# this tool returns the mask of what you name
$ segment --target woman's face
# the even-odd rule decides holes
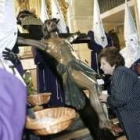
[[[101,63],[100,69],[101,68],[102,69],[105,75],[112,75],[115,69],[115,65],[113,66],[110,65],[106,60],[106,58],[102,57],[101,60],[100,64]]]

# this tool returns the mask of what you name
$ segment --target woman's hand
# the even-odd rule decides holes
[[[107,99],[109,95],[107,94],[102,94],[99,96],[99,100],[102,102],[107,102]]]

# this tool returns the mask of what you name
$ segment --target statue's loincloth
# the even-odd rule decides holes
[[[75,107],[77,110],[82,109],[85,105],[85,95],[82,88],[81,88],[75,83],[73,78],[72,75],[71,76],[73,70],[79,71],[82,72],[89,77],[93,79],[93,77],[95,77],[97,75],[95,71],[89,67],[83,62],[80,60],[74,60],[70,61],[67,65],[62,64],[58,64],[57,69],[60,74],[63,74],[63,82],[65,94],[65,103],[69,106]]]

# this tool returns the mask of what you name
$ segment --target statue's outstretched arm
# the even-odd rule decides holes
[[[20,45],[27,45],[35,47],[44,51],[47,49],[47,44],[42,43],[39,41],[31,39],[27,39],[20,37],[17,38],[17,43]]]

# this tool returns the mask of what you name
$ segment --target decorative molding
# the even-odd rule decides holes
[[[20,11],[24,9],[29,9],[30,8],[29,4],[29,0],[16,0],[18,4],[19,8],[19,12]]]
[[[66,22],[67,11],[69,6],[68,2],[65,2],[65,0],[58,0],[58,2],[64,16]],[[18,2],[19,10],[19,11],[25,9],[31,10],[30,7],[29,0],[15,0]],[[51,0],[45,0],[47,9],[47,14],[48,12],[49,17],[51,17]],[[37,10],[36,8],[35,10]]]

